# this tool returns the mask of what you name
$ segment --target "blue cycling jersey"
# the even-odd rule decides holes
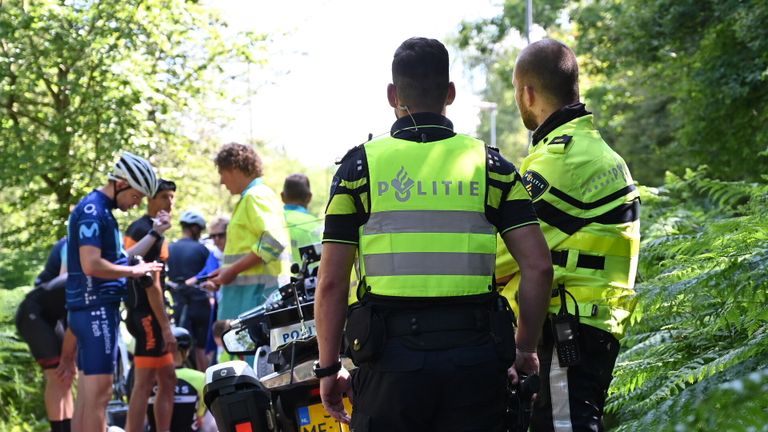
[[[79,250],[80,246],[93,246],[101,249],[101,257],[112,263],[125,263],[126,253],[123,247],[122,236],[118,228],[118,224],[111,211],[114,206],[114,201],[100,191],[95,190],[82,199],[70,215],[68,229],[67,253],[68,257],[67,263],[68,273],[66,292],[67,307],[70,311],[119,302],[124,298],[127,292],[125,278],[105,279],[84,275],[80,261]]]

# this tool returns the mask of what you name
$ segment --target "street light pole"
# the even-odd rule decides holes
[[[490,146],[493,148],[497,148],[496,124],[497,110],[498,106],[496,102],[481,101],[478,105],[481,111],[490,111]]]
[[[533,22],[532,21],[533,11],[532,0],[527,0],[526,5],[526,36],[527,44],[531,44],[531,30]]]

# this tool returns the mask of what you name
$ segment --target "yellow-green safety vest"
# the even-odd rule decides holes
[[[634,287],[639,251],[639,195],[624,160],[607,145],[593,125],[591,114],[563,124],[534,146],[521,165],[522,179],[533,199],[541,227],[553,257],[554,270],[553,293],[563,286],[576,300],[581,323],[599,328],[620,337],[636,304]],[[496,273],[499,278],[514,274],[513,278],[502,291],[517,310],[516,297],[520,279],[519,271],[506,249],[499,248]],[[553,313],[560,311],[560,297],[553,294],[549,310]],[[566,302],[569,313],[575,313],[576,309],[573,299],[566,294]]]
[[[301,257],[299,251],[300,248],[321,243],[323,224],[323,220],[306,211],[303,207],[299,209],[294,209],[294,206],[286,206],[284,210],[285,218],[291,241],[292,262],[301,264]],[[313,267],[318,266],[315,263]]]
[[[369,170],[370,190],[370,213],[367,222],[360,227],[359,258],[366,291],[379,295],[403,297],[450,297],[487,293],[492,287],[496,245],[496,229],[485,217],[487,148],[481,141],[461,134],[444,140],[423,143],[385,137],[366,143],[365,148]]]

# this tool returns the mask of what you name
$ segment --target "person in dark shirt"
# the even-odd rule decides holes
[[[194,211],[186,211],[181,216],[180,221],[183,238],[171,244],[169,249],[168,274],[169,278],[177,287],[173,292],[175,306],[174,311],[174,318],[177,324],[188,330],[194,339],[194,359],[196,369],[204,371],[207,367],[207,359],[205,355],[205,349],[211,325],[212,297],[208,292],[197,287],[198,278],[209,274],[220,267],[218,261],[212,252],[199,241],[202,233],[206,228],[206,223],[202,215]]]
[[[144,414],[146,410],[147,399],[156,383],[158,387],[158,399],[155,408],[159,413],[156,417],[160,430],[164,430],[170,419],[173,402],[173,390],[176,380],[173,364],[173,350],[166,342],[166,336],[171,333],[170,321],[165,311],[165,305],[161,272],[156,282],[143,284],[138,280],[134,280],[129,283],[126,324],[129,331],[136,340],[134,355],[135,382],[131,393],[125,431],[135,432],[144,431]],[[154,243],[144,250],[142,255],[145,261],[167,262],[168,256],[167,243],[162,235],[166,229],[170,227],[170,214],[174,207],[176,185],[171,181],[160,179],[157,193],[148,200],[147,214],[132,223],[126,232],[125,243],[128,248],[135,241],[152,232],[156,232]],[[152,229],[153,219],[167,222],[164,230]]]
[[[58,240],[51,249],[43,269],[35,279],[34,286],[37,287],[50,281],[58,276],[63,272],[66,272],[66,262],[65,258],[66,252],[66,236]]]
[[[35,280],[35,288],[27,294],[17,309],[15,322],[18,333],[24,339],[37,363],[44,369],[45,383],[45,408],[52,432],[69,432],[74,408],[70,381],[59,380],[55,375],[60,359],[64,332],[66,325],[66,306],[65,292],[67,275],[66,270],[66,236],[57,242],[50,251],[45,267]]]
[[[171,215],[175,202],[176,183],[165,179],[160,179],[157,194],[148,200],[147,213],[129,225],[124,240],[126,249],[131,247],[149,233],[153,226],[153,219],[165,214]],[[168,243],[161,238],[156,241],[145,253],[143,257],[145,262],[158,261],[166,262],[168,257]]]

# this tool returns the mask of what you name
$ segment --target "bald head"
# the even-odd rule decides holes
[[[579,102],[578,67],[576,58],[572,50],[560,42],[552,39],[545,39],[531,44],[522,51],[517,60],[514,73],[518,81],[523,85],[533,86],[537,93],[560,107],[574,103]]]

